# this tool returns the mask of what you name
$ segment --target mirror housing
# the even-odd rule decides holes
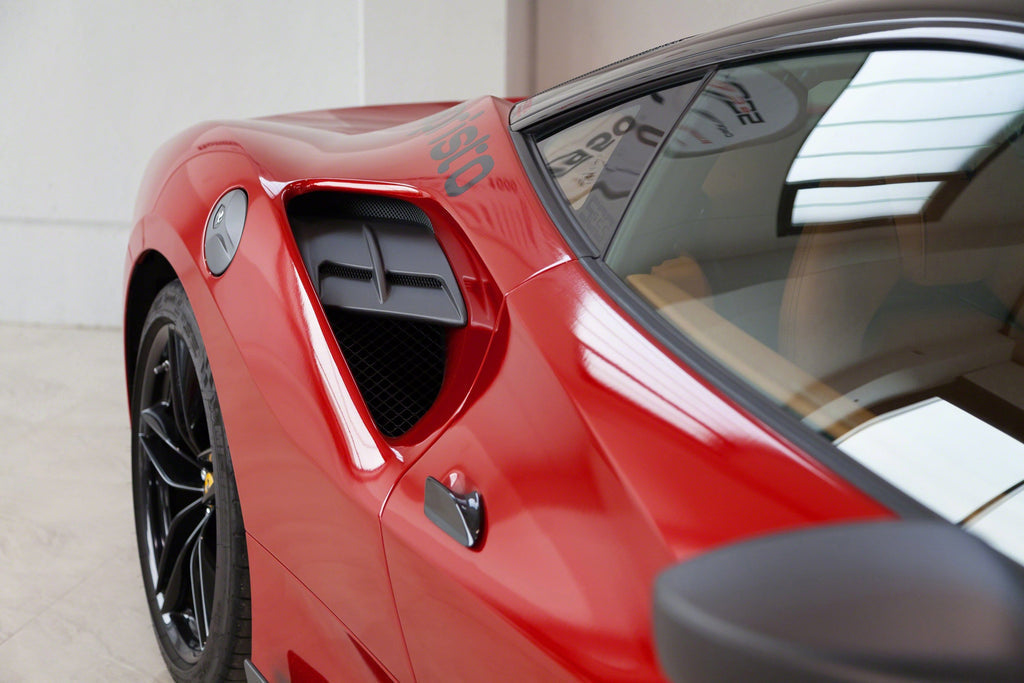
[[[669,568],[655,581],[654,628],[658,657],[664,670],[673,681],[876,681],[927,680],[962,681],[1024,680],[1024,576],[1019,568],[967,532],[942,521],[897,521],[847,524],[772,535],[727,546]]]

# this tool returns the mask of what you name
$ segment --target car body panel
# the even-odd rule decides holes
[[[315,112],[196,126],[168,143],[156,155],[143,181],[126,264],[126,354],[130,388],[146,272],[157,253],[183,283],[207,348],[229,441],[247,533],[253,588],[253,662],[268,679],[547,679],[659,680],[650,623],[652,580],[666,566],[744,537],[832,522],[892,518],[895,513],[832,471],[800,445],[678,357],[605,292],[553,222],[515,145],[508,100],[484,98],[456,105],[441,103]],[[449,371],[436,403],[410,433],[386,440],[374,427],[298,252],[284,208],[289,199],[312,190],[401,198],[424,211],[458,279],[470,321],[450,336]],[[718,60],[864,38],[914,41],[910,11],[890,15],[875,3],[840,28],[827,28],[825,19],[799,19],[783,39],[772,33],[785,18],[699,41],[679,51],[668,72],[698,72]],[[513,128],[522,129],[661,76],[643,58],[517,106]],[[482,546],[470,550],[455,543],[424,516],[424,483],[429,475],[461,493],[482,493],[487,523]],[[223,276],[209,273],[202,252],[204,226],[216,201],[233,187],[246,190],[250,210],[237,254]],[[955,41],[1001,27],[996,19],[977,26],[970,10],[944,22],[922,39]]]
[[[254,632],[254,651],[258,653],[258,669],[268,681],[316,681],[334,680],[343,672],[344,680],[372,682],[397,680],[384,666],[320,600],[279,561],[250,535],[247,540],[250,573],[260,579],[252,584],[252,601],[254,613],[258,618],[263,614],[263,622]]]
[[[464,671],[467,675],[522,680],[537,676],[536,658],[521,655],[529,642],[544,651],[569,679],[656,680],[660,677],[650,647],[649,588],[659,568],[739,537],[829,521],[887,518],[888,512],[820,466],[757,427],[707,385],[661,351],[597,290],[581,265],[569,262],[535,277],[507,296],[505,314],[467,409],[403,476],[383,513],[385,543],[399,610],[416,673],[431,681]],[[451,541],[423,515],[425,477],[451,482],[464,494],[477,489],[483,497],[487,526],[482,547],[468,550]],[[512,643],[512,652],[480,658],[491,642]]]
[[[398,678],[411,676],[392,600],[377,517],[395,480],[462,402],[458,391],[472,383],[475,372],[471,364],[448,382],[456,388],[442,395],[430,416],[400,443],[387,444],[374,428],[344,362],[297,253],[282,205],[290,193],[326,188],[413,199],[429,214],[464,287],[471,321],[454,345],[466,358],[482,355],[500,302],[500,291],[568,257],[567,249],[553,227],[538,231],[536,199],[514,189],[524,180],[505,125],[509,105],[486,97],[462,112],[489,125],[490,151],[498,160],[486,183],[476,188],[462,220],[477,230],[456,230],[446,206],[445,177],[426,183],[438,166],[427,145],[454,125],[447,119],[372,135],[388,140],[355,140],[371,149],[391,145],[397,158],[405,160],[411,147],[423,161],[419,168],[374,154],[326,153],[311,165],[307,146],[313,139],[323,146],[346,137],[323,129],[264,122],[193,129],[159,155],[150,176],[171,170],[161,182],[145,182],[139,204],[144,208],[131,242],[128,268],[150,250],[163,255],[183,282],[203,333],[220,398],[229,442],[245,464],[236,469],[237,484],[243,503],[247,531],[328,607]],[[202,234],[207,215],[223,192],[240,186],[250,198],[245,230],[234,262],[221,277],[211,276],[202,259]],[[380,179],[348,180],[354,166],[372,178],[371,157]],[[515,254],[483,267],[477,253]],[[388,177],[385,167],[411,173],[412,177]],[[359,598],[351,599],[352,586],[359,586]],[[258,619],[254,640],[261,643]]]

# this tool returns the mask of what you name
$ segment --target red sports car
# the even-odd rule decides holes
[[[127,258],[124,329],[137,531],[144,583],[160,648],[175,679],[268,681],[1024,680],[1024,31],[1024,9],[1011,2],[921,3],[820,6],[675,43],[592,73],[513,105],[502,99],[321,111],[196,126],[159,150],[143,181]]]

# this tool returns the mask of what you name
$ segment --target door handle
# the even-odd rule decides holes
[[[476,491],[464,496],[454,493],[438,480],[428,476],[425,484],[424,513],[430,520],[455,540],[467,548],[473,548],[481,540],[484,524],[483,497]]]

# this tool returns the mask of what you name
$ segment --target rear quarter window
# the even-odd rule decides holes
[[[683,85],[648,94],[603,111],[571,125],[541,140],[538,147],[546,168],[583,230],[601,251],[606,246],[643,172],[661,144],[667,131],[670,131],[698,88],[696,82]]]

